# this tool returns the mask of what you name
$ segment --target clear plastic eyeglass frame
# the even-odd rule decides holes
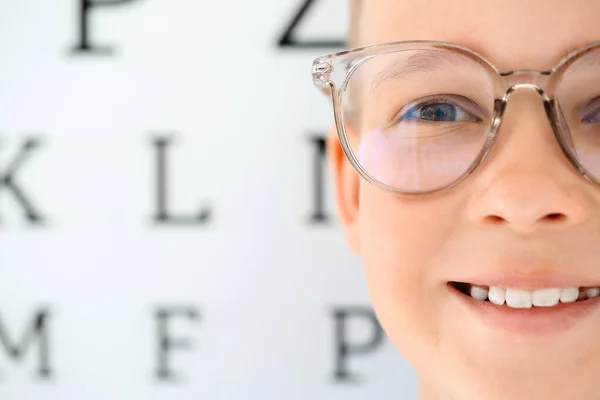
[[[545,71],[526,69],[501,72],[490,62],[474,51],[462,46],[447,42],[418,40],[388,43],[345,51],[317,58],[313,62],[312,71],[313,83],[318,89],[331,98],[337,132],[343,151],[356,172],[368,182],[385,190],[404,196],[424,195],[436,193],[447,190],[460,183],[476,169],[486,157],[495,142],[510,95],[518,89],[528,89],[537,92],[541,97],[553,134],[571,165],[588,181],[600,186],[600,180],[588,171],[578,160],[573,148],[571,136],[566,125],[562,124],[560,118],[560,111],[555,100],[555,92],[558,81],[572,63],[589,52],[600,49],[600,41],[596,41],[573,51],[559,61],[554,68]],[[433,190],[417,192],[406,192],[382,183],[369,174],[361,165],[352,150],[346,128],[343,111],[345,90],[353,74],[362,64],[379,55],[408,50],[418,50],[421,49],[442,49],[454,51],[475,61],[486,70],[496,86],[496,93],[504,94],[495,99],[492,121],[483,148],[469,168],[458,178],[446,186]]]

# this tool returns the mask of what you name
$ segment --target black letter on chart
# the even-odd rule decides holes
[[[299,8],[292,19],[288,24],[284,32],[279,40],[278,47],[283,48],[289,47],[296,48],[342,48],[345,46],[345,42],[341,40],[335,40],[303,41],[298,41],[295,37],[296,29],[300,26],[302,21],[308,14],[309,9],[316,3],[315,0],[303,0],[303,4]]]
[[[349,372],[347,363],[351,356],[363,356],[374,352],[382,343],[385,336],[383,330],[378,321],[374,312],[370,308],[357,307],[353,308],[342,308],[334,310],[335,328],[335,340],[336,344],[335,355],[335,365],[334,377],[336,381],[354,383],[357,379],[356,375]],[[352,318],[363,320],[372,325],[373,329],[373,334],[371,339],[364,343],[350,343],[348,340],[348,330],[347,321]]]
[[[27,331],[18,344],[14,344],[7,333],[1,320],[0,323],[0,343],[6,351],[9,357],[15,361],[19,361],[28,351],[32,342],[37,338],[39,344],[38,348],[39,350],[38,354],[39,366],[37,373],[38,377],[42,379],[48,379],[51,375],[51,370],[49,362],[49,344],[47,319],[49,319],[49,311],[44,309],[39,311],[35,314],[31,328]]]
[[[157,202],[157,210],[154,218],[156,223],[163,225],[199,225],[207,222],[211,215],[210,210],[206,208],[201,209],[196,216],[175,216],[170,214],[168,209],[167,160],[167,148],[171,143],[172,139],[167,137],[156,137],[153,144],[156,148],[157,161],[156,162],[157,184],[156,188]]]
[[[176,316],[181,316],[186,318],[191,321],[198,320],[200,317],[199,313],[194,307],[171,307],[169,308],[159,308],[155,314],[157,325],[157,332],[158,344],[156,377],[161,381],[168,381],[172,382],[181,376],[174,373],[169,364],[169,355],[173,349],[181,350],[190,348],[190,341],[181,338],[175,339],[168,334],[168,324],[170,319]]]
[[[311,224],[328,224],[330,221],[330,217],[325,210],[325,174],[324,162],[326,158],[326,139],[321,136],[314,136],[310,138],[313,148],[313,175],[314,179],[313,194],[313,209],[310,218]]]
[[[16,174],[19,168],[26,159],[31,156],[31,152],[40,145],[35,138],[27,138],[24,142],[19,153],[15,157],[6,167],[0,167],[0,194],[4,188],[10,191],[23,210],[26,218],[30,224],[34,225],[43,223],[43,218],[34,208],[31,201],[26,196],[15,180]]]
[[[79,43],[72,48],[72,53],[97,53],[108,54],[112,53],[112,48],[108,47],[95,47],[89,43],[89,28],[90,14],[94,8],[119,6],[133,2],[137,0],[105,0],[101,1],[87,0],[78,0],[79,4]]]

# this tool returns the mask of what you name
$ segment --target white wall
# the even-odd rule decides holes
[[[0,6],[0,300],[0,398],[13,400],[250,399],[263,400],[414,399],[417,385],[412,371],[385,337],[366,347],[377,336],[359,260],[347,249],[335,216],[331,190],[326,187],[322,195],[330,223],[310,222],[315,209],[318,157],[311,136],[323,134],[332,120],[327,100],[312,87],[310,72],[312,58],[342,49],[276,45],[304,0],[218,1],[176,0],[135,0],[123,5],[94,7],[86,14],[90,48],[112,48],[112,52],[72,52],[81,40],[79,0],[4,0]],[[344,38],[347,20],[344,0],[314,0],[295,32],[299,42]],[[166,147],[165,194],[170,215],[184,216],[185,222],[157,223],[158,159],[156,137],[171,137]],[[187,340],[187,346],[160,351],[161,336]],[[24,217],[25,200],[43,220],[39,224]],[[209,212],[206,222],[188,221],[203,208]],[[26,139],[36,139],[38,146],[30,150],[20,149]],[[350,347],[347,357],[339,354],[344,342]],[[165,321],[156,313],[163,309],[170,313]],[[323,170],[326,186],[332,184],[327,171]],[[340,369],[349,376],[335,379]],[[164,370],[176,377],[166,380]]]

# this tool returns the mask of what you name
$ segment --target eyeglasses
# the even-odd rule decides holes
[[[571,164],[589,181],[600,185],[600,40],[570,53],[549,71],[521,70],[502,72],[480,55],[464,47],[446,42],[410,41],[384,44],[342,52],[318,58],[312,64],[313,83],[332,99],[335,122],[343,151],[358,174],[371,183],[396,194],[411,195],[434,193],[454,186],[469,176],[485,158],[495,141],[509,97],[515,90],[523,88],[533,90],[540,95],[555,138]]]

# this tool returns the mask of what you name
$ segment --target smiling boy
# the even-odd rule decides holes
[[[361,257],[373,307],[389,338],[420,376],[421,400],[560,400],[600,399],[600,184],[600,48],[591,43],[600,39],[600,1],[518,0],[489,1],[475,0],[442,1],[352,0],[350,45],[358,50],[316,60],[312,74],[318,87],[332,97],[336,121],[328,136],[328,155],[335,182],[338,211],[350,248]]]

